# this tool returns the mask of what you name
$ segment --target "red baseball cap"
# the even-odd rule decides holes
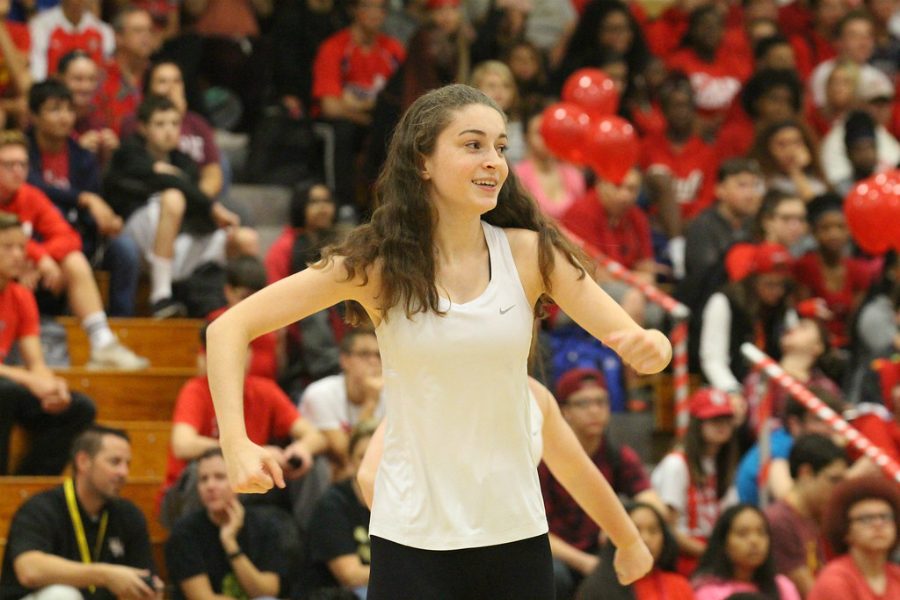
[[[734,416],[734,411],[729,398],[725,392],[714,388],[707,387],[697,390],[689,399],[689,411],[692,416],[699,419],[709,419],[724,416]]]
[[[575,368],[566,372],[559,378],[557,382],[555,395],[558,402],[562,403],[568,400],[571,395],[579,391],[588,383],[593,383],[605,390],[607,390],[605,378],[602,372],[596,369],[588,368]]]
[[[767,274],[779,272],[789,273],[794,262],[787,248],[780,244],[769,242],[759,244],[741,243],[734,246],[728,251],[725,262],[728,275],[731,281],[739,281],[753,274]]]

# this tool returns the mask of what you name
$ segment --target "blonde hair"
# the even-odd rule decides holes
[[[514,75],[508,65],[503,62],[496,60],[488,60],[480,63],[473,69],[470,79],[470,85],[480,90],[482,84],[488,75],[496,75],[502,79],[506,85],[511,87],[513,94],[509,107],[516,107],[519,101],[518,90]]]
[[[20,130],[9,129],[0,131],[0,148],[10,145],[17,145],[21,146],[27,150],[30,148],[26,137]]]

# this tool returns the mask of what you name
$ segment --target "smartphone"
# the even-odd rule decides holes
[[[289,465],[290,465],[292,469],[296,469],[302,467],[303,463],[303,459],[298,456],[291,456],[287,461]]]

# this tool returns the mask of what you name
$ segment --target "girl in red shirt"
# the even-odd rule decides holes
[[[579,589],[577,598],[604,598],[604,600],[693,600],[694,596],[689,580],[675,571],[678,552],[678,545],[664,519],[655,507],[645,503],[636,502],[625,506],[627,511],[637,527],[641,536],[654,558],[654,568],[647,575],[628,586],[621,585],[616,577],[613,566],[613,554],[614,548],[611,543],[605,545],[601,554],[600,567],[586,578]]]

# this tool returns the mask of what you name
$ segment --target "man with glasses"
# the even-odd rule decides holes
[[[376,337],[372,329],[357,329],[347,332],[341,342],[339,360],[342,372],[319,380],[307,387],[300,399],[300,410],[324,435],[328,442],[328,451],[338,470],[345,471],[349,465],[349,454],[348,449],[350,432],[358,423],[371,420],[380,420],[385,412],[382,397],[383,383],[380,354]]]
[[[558,380],[555,394],[563,416],[588,454],[615,491],[620,495],[658,507],[661,514],[665,514],[662,501],[651,487],[650,481],[638,455],[632,448],[624,445],[616,446],[606,438],[605,432],[610,419],[610,406],[604,375],[598,370],[587,368],[575,368],[564,373]],[[593,521],[553,476],[545,464],[541,463],[538,470],[550,532],[549,536],[558,598],[569,598],[578,582],[598,566],[599,530]]]

